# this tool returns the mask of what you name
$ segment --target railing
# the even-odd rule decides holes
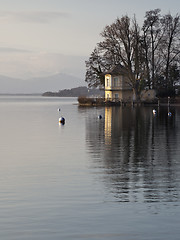
[[[117,98],[112,98],[96,97],[89,98],[87,97],[79,97],[78,100],[79,104],[82,105],[86,106],[87,104],[87,106],[94,105],[121,105],[119,106],[133,105],[133,106],[137,104],[139,105],[141,103],[130,100],[124,100]]]
[[[112,102],[122,102],[122,100],[118,98],[104,98],[104,101],[109,102],[107,101]]]

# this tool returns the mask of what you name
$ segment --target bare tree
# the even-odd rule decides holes
[[[162,40],[161,47],[162,55],[164,62],[163,64],[164,68],[164,76],[166,84],[167,89],[168,89],[172,88],[173,84],[173,79],[175,82],[176,78],[175,75],[179,76],[175,72],[176,70],[178,73],[178,68],[180,57],[180,16],[178,15],[177,14],[174,18],[171,14],[166,14],[168,15],[163,16],[161,21],[164,31],[164,37]],[[172,79],[172,73],[174,72],[173,77]]]
[[[88,61],[84,62],[86,63],[86,73],[85,80],[88,84],[88,87],[103,87],[104,85],[104,77],[103,72],[107,70],[110,67],[108,66],[107,65],[107,59],[106,61],[101,53],[100,55],[100,52],[97,46],[91,54]]]
[[[147,11],[145,17],[143,28],[142,27],[143,33],[143,37],[145,54],[146,58],[145,59],[149,88],[155,88],[156,86],[156,82],[155,80],[156,76],[160,70],[161,63],[160,65],[159,47],[163,33],[161,29],[160,18],[160,9],[154,9],[156,10]]]
[[[140,88],[141,84],[142,77],[141,79],[142,73],[142,58],[140,30],[135,18],[131,21],[127,15],[121,18],[117,18],[113,24],[106,26],[101,35],[103,37],[103,41],[98,44],[96,50],[92,53],[90,58],[86,63],[87,70],[86,75],[86,81],[90,83],[90,82],[94,82],[98,83],[101,78],[100,77],[103,71],[109,69],[113,66],[121,63],[124,67],[128,78],[132,88],[134,89],[135,94],[139,99]]]
[[[158,84],[161,89],[165,84],[167,89],[172,87],[172,74],[175,70],[179,64],[180,46],[180,19],[178,14],[174,17],[170,14],[162,16],[160,13],[160,9],[157,9],[146,12],[143,28],[142,27],[143,33],[143,45],[145,56],[146,69],[149,88],[157,88],[157,84],[160,78],[163,82]],[[171,78],[169,77],[171,74]]]
[[[146,12],[143,27],[140,29],[135,17],[131,19],[126,15],[116,19],[111,25],[107,25],[101,33],[102,41],[97,44],[88,61],[86,61],[86,81],[90,87],[95,86],[95,87],[104,85],[104,72],[111,69],[111,67],[119,64],[123,65],[128,82],[133,89],[137,100],[139,100],[140,92],[145,86],[156,89],[158,84],[166,83],[167,87],[171,85],[174,80],[178,78],[179,74],[180,46],[180,19],[178,14],[174,18],[169,14],[163,16],[160,14],[161,10],[160,9],[157,9]]]

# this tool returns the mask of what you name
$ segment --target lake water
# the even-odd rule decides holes
[[[112,107],[87,108],[78,106],[76,98],[54,98],[23,96],[0,96],[0,236],[1,240],[75,240],[81,239],[92,240],[106,239],[111,240],[180,240],[180,111],[180,107],[170,107],[173,116],[169,117],[167,107],[156,108],[157,114],[153,116],[151,107],[142,108]],[[61,115],[66,119],[65,125],[59,125],[58,119]],[[97,119],[101,113],[103,119]],[[60,113],[56,110],[61,107]]]

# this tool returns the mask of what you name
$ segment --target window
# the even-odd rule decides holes
[[[114,83],[114,87],[118,87],[120,82],[119,83],[119,78],[118,77],[114,77],[113,79]]]
[[[110,79],[108,78],[106,78],[106,85],[107,87],[110,86]]]
[[[119,98],[119,94],[117,93],[115,93],[115,99],[118,99]]]

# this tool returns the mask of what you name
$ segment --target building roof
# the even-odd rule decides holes
[[[120,64],[116,65],[114,67],[104,73],[107,74],[114,75],[125,74],[125,71],[126,73],[125,67]]]

